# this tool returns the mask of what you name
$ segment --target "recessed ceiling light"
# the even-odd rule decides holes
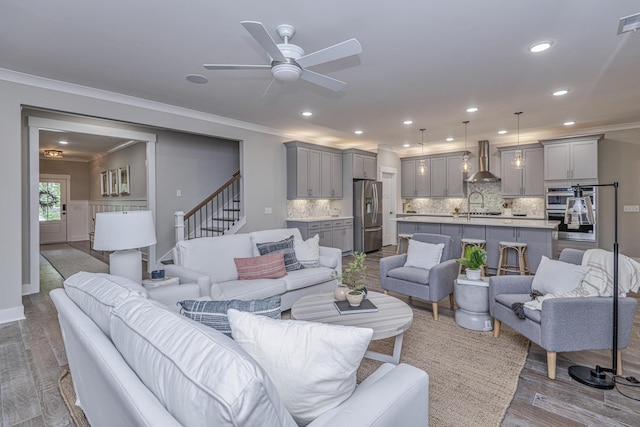
[[[449,137],[445,139],[447,140],[445,141],[449,142],[454,141],[454,138],[453,137]]]
[[[404,123],[402,124],[408,125],[413,124],[413,121],[411,120],[406,120],[402,122]]]
[[[68,144],[68,141],[64,140],[60,140],[59,143],[60,144],[64,145]]]
[[[507,133],[507,130],[500,130],[499,129],[498,134],[502,135]]]
[[[313,115],[314,114],[310,111],[305,111],[301,113],[302,116],[309,117]]]
[[[473,112],[477,112],[478,110],[478,108],[476,107],[470,107],[465,110],[470,113]]]
[[[574,124],[577,122],[573,121],[567,121],[563,123],[563,125],[568,126],[576,125]]]
[[[542,42],[538,42],[530,46],[529,46],[528,50],[533,53],[539,53],[545,51],[551,47],[552,46],[552,42],[548,41],[544,41]]]
[[[186,80],[192,83],[199,84],[204,84],[208,83],[208,81],[207,77],[201,75],[195,74],[189,74],[185,76]]]
[[[360,135],[363,134],[363,131],[361,130],[356,130],[355,129],[354,134]]]
[[[411,146],[411,144],[407,143],[406,143],[402,145],[404,146],[402,147],[407,148]]]
[[[565,95],[570,91],[567,89],[560,89],[562,90],[558,90],[554,92],[553,91],[553,96],[561,96]]]

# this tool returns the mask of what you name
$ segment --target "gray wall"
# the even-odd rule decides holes
[[[40,174],[53,174],[70,175],[70,200],[88,200],[90,196],[90,168],[88,162],[40,159]]]
[[[115,200],[138,199],[147,199],[147,179],[146,156],[146,143],[139,142],[94,160],[89,163],[90,178],[90,200]],[[130,191],[130,195],[108,196],[101,196],[101,173],[104,171],[113,171],[117,173],[118,168],[123,168],[129,166],[130,170],[129,181]]]

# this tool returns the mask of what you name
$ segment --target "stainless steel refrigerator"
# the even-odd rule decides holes
[[[381,249],[383,232],[382,225],[382,182],[367,180],[355,180],[354,185],[354,250],[357,252],[369,252]]]

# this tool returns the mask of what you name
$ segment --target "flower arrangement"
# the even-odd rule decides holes
[[[349,263],[347,267],[343,268],[342,274],[338,274],[334,269],[333,277],[344,284],[348,286],[353,290],[362,290],[365,288],[364,281],[366,277],[365,272],[367,268],[365,264],[366,254],[355,252],[353,254],[354,260]]]
[[[461,264],[466,268],[472,270],[476,270],[478,269],[487,262],[487,255],[486,250],[478,246],[467,246],[463,257],[455,260],[457,263]]]

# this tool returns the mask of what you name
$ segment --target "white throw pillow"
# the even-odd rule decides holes
[[[443,243],[435,244],[417,241],[410,238],[407,253],[407,258],[404,265],[406,267],[415,267],[423,269],[430,269],[434,266],[440,263],[444,245]]]
[[[558,294],[571,291],[580,285],[589,268],[585,266],[554,260],[550,260],[547,256],[542,256],[540,263],[536,271],[532,284],[532,289],[540,292],[543,294]]]
[[[299,425],[306,425],[326,411],[338,406],[351,396],[356,386],[356,373],[373,333],[373,329],[291,320],[278,320],[230,309],[228,315],[234,340],[257,361],[267,373],[275,385],[279,395],[288,411]]]
[[[294,249],[296,257],[300,263],[306,268],[317,267],[320,265],[319,260],[320,256],[319,245],[319,236],[317,233],[314,237],[310,238],[305,241],[301,239],[294,239]]]

